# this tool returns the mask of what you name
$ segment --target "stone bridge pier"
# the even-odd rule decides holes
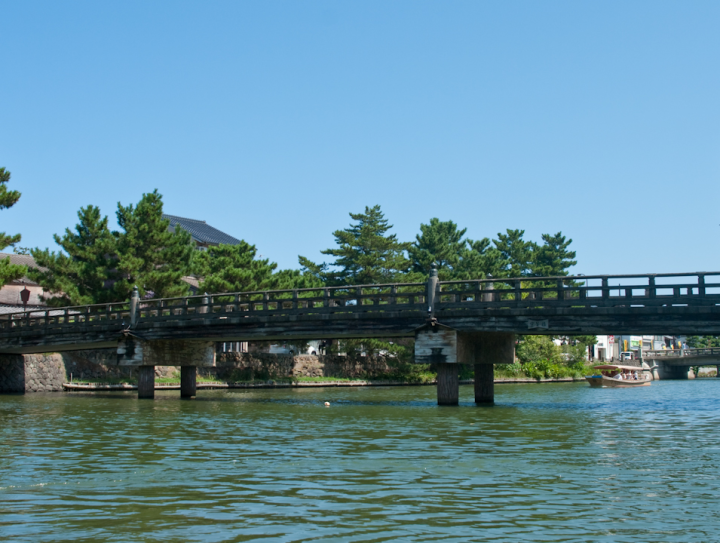
[[[459,405],[459,364],[474,365],[474,389],[475,403],[479,405],[492,405],[494,401],[494,364],[514,364],[515,335],[511,333],[493,332],[462,332],[437,323],[433,323],[416,330],[415,355],[415,363],[434,364],[437,368],[437,391],[438,405]]]
[[[211,367],[215,365],[215,344],[211,341],[189,340],[144,340],[134,337],[129,337],[119,342],[117,350],[117,362],[119,366],[138,366],[138,398],[153,399],[155,391],[155,366],[181,366],[181,398],[195,397],[196,391],[197,367]]]

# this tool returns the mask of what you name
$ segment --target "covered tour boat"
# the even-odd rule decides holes
[[[604,387],[623,388],[645,386],[650,386],[652,379],[650,374],[646,373],[650,369],[635,366],[631,366],[608,364],[595,366],[593,367],[597,370],[601,370],[599,374],[585,377],[591,387]]]

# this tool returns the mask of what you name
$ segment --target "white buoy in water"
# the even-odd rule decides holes
[[[326,401],[324,404],[327,408],[328,407],[330,406],[330,403]]]

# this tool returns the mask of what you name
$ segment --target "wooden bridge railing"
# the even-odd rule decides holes
[[[374,313],[380,318],[407,315],[431,315],[439,317],[444,313],[470,310],[533,309],[541,316],[543,309],[562,308],[591,308],[720,305],[720,272],[636,275],[610,275],[498,279],[492,278],[464,281],[439,281],[433,276],[428,283],[406,283],[210,294],[175,298],[135,300],[136,311],[131,310],[132,302],[127,302],[60,308],[36,309],[0,315],[0,337],[10,337],[18,332],[39,330],[49,333],[64,331],[90,332],[94,329],[116,324],[118,331],[135,323],[194,320],[221,320],[236,316],[281,319],[297,316],[324,318],[331,314],[338,318],[359,313]]]
[[[481,279],[470,281],[448,281],[439,283],[440,291],[436,296],[435,311],[462,309],[474,307],[489,308],[599,307],[642,307],[688,305],[715,305],[720,303],[720,273],[695,273],[636,275],[609,275],[558,277],[528,277],[508,279]],[[715,278],[715,282],[708,282],[708,277]]]

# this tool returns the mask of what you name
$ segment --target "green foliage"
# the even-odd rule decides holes
[[[181,278],[191,274],[193,257],[196,252],[190,234],[178,227],[173,233],[168,230],[169,221],[162,218],[163,205],[161,196],[156,189],[151,193],[144,194],[137,206],[118,204],[117,217],[118,223],[124,232],[117,234],[117,268],[120,274],[120,279],[115,285],[115,289],[127,300],[134,285],[138,286],[142,295],[150,291],[157,298],[182,296],[188,294],[189,286]]]
[[[196,276],[201,278],[198,291],[212,293],[250,291],[263,290],[276,288],[277,283],[274,279],[273,272],[278,266],[267,259],[256,259],[257,251],[256,247],[244,241],[237,245],[220,245],[212,247],[196,255],[194,263],[194,271]]]
[[[569,251],[568,247],[572,243],[572,239],[568,239],[559,232],[554,235],[542,234],[543,245],[534,247],[533,256],[531,266],[531,274],[534,276],[563,276],[568,275],[567,269],[577,264],[575,251]]]
[[[113,269],[116,259],[116,239],[108,228],[108,218],[101,216],[99,208],[92,206],[87,206],[78,212],[79,222],[74,232],[67,228],[63,237],[54,234],[54,240],[65,252],[52,252],[48,250],[32,249],[31,253],[39,268],[29,269],[28,276],[42,286],[52,296],[45,300],[51,306],[83,305],[114,302],[127,299],[124,293],[119,293],[109,287],[118,275]]]
[[[467,247],[463,252],[454,277],[455,280],[466,280],[482,278],[490,275],[493,277],[501,277],[504,265],[502,255],[496,247],[491,247],[489,238],[483,238],[479,240],[467,240]]]
[[[691,336],[687,337],[686,343],[688,347],[693,348],[720,348],[720,336],[704,335],[706,336]]]
[[[413,271],[426,276],[433,262],[437,265],[440,280],[451,280],[454,276],[467,245],[464,237],[466,229],[459,230],[456,224],[451,221],[441,221],[436,218],[432,218],[429,224],[420,224],[421,233],[416,236],[416,241],[407,248]]]
[[[519,277],[529,275],[532,268],[536,244],[523,239],[525,231],[507,229],[506,234],[498,233],[498,239],[492,241],[500,254],[501,266],[500,272],[502,277]]]
[[[108,230],[108,221],[96,206],[87,206],[78,212],[79,222],[74,232],[67,228],[63,237],[55,235],[54,239],[64,252],[52,252],[48,250],[32,249],[31,253],[39,266],[47,269],[30,270],[29,275],[55,297],[47,300],[48,304],[58,306],[70,304],[78,305],[128,300],[134,284],[138,286],[142,295],[151,292],[157,297],[170,297],[187,294],[188,286],[181,278],[190,274],[192,259],[195,251],[190,234],[181,229],[172,232],[168,231],[169,221],[162,219],[162,196],[156,191],[144,195],[136,207],[118,205],[117,218],[122,231],[113,233]]]
[[[438,273],[441,280],[462,280],[482,278],[488,275],[498,278],[567,275],[567,269],[576,264],[574,251],[567,250],[573,240],[567,240],[560,231],[556,235],[542,234],[543,246],[524,239],[524,230],[507,230],[491,242],[487,237],[477,240],[463,239],[466,229],[461,229],[452,221],[443,222],[434,217],[429,224],[420,224],[421,232],[408,250],[414,272],[427,276],[430,265],[434,262],[438,267]]]
[[[571,337],[567,345],[556,345],[551,336],[526,335],[521,337],[516,349],[516,357],[520,363],[504,365],[497,367],[502,374],[518,377],[524,375],[530,378],[539,379],[548,378],[579,377],[588,371],[586,357],[587,345],[595,342],[595,336],[583,336]]]
[[[554,343],[551,336],[533,335],[526,335],[520,337],[516,350],[516,356],[521,364],[536,363],[543,361],[553,364],[559,364],[563,362],[562,349]]]
[[[274,272],[278,265],[266,259],[256,259],[257,248],[243,240],[239,245],[222,245],[211,247],[195,256],[193,267],[195,275],[200,278],[199,291],[210,293],[239,292],[312,288],[322,287],[322,282],[314,275],[297,270],[282,270]],[[300,293],[301,299],[306,294]]]
[[[409,249],[409,244],[399,242],[395,234],[387,234],[392,227],[385,218],[379,205],[370,208],[366,206],[364,213],[349,213],[355,223],[343,230],[338,230],[333,233],[337,246],[320,252],[335,258],[334,262],[327,264],[317,264],[300,255],[299,260],[304,272],[314,276],[325,284],[333,285],[390,283],[401,279],[410,269],[410,262],[405,256],[405,251]]]
[[[0,166],[0,209],[7,209],[11,207],[20,199],[21,192],[8,190],[7,185],[11,177],[11,172]],[[0,286],[21,278],[26,274],[27,270],[26,266],[12,264],[8,256],[4,259],[0,260]],[[19,242],[21,239],[21,234],[11,235],[7,235],[4,231],[0,235],[0,251]]]

